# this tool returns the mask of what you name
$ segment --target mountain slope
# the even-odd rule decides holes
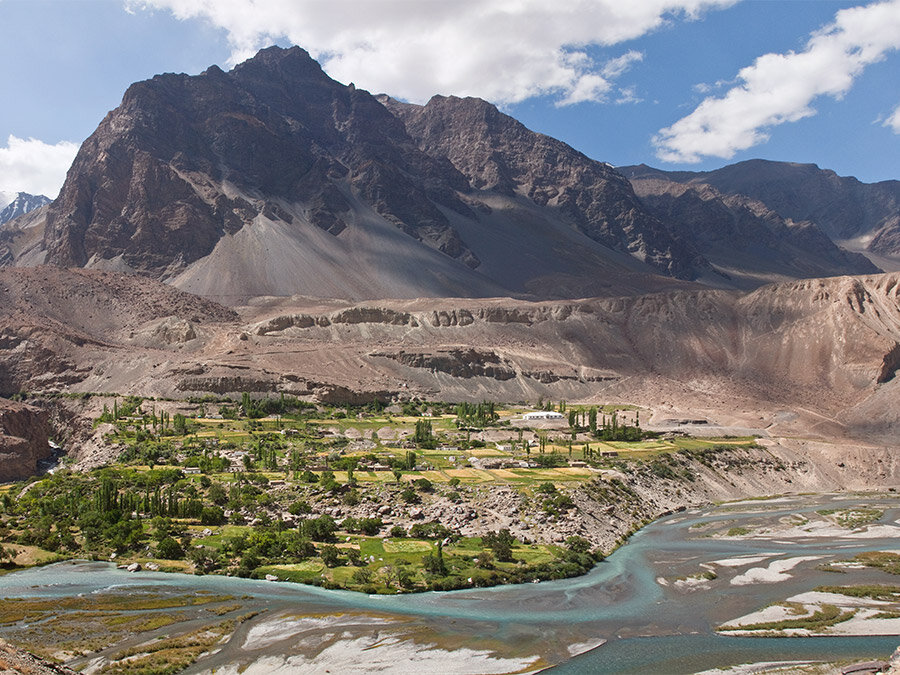
[[[626,251],[675,277],[695,278],[709,268],[701,254],[671,234],[663,225],[644,210],[626,180],[608,164],[592,160],[560,141],[531,131],[514,119],[498,111],[496,107],[480,99],[435,96],[424,106],[402,103],[381,95],[380,100],[403,121],[409,133],[430,156],[448,160],[467,178],[473,190],[497,193],[511,197],[521,194],[535,204],[564,214],[587,236],[612,248]]]
[[[582,209],[549,208],[530,197],[503,190],[475,190],[449,159],[424,152],[395,115],[367,92],[332,81],[304,50],[272,47],[226,73],[213,66],[200,76],[163,75],[135,84],[80,149],[59,197],[48,208],[40,258],[30,248],[27,261],[143,273],[191,291],[236,303],[254,296],[300,294],[351,298],[531,294],[541,297],[639,292],[683,285],[660,278],[660,271],[687,279],[696,276],[695,253],[678,250],[658,223],[638,236],[638,225],[655,221],[641,210],[628,183],[608,169],[585,196],[594,202]],[[616,236],[601,236],[578,221],[578,213],[593,209],[592,222],[615,222]]]
[[[852,177],[842,177],[830,170],[824,170],[815,165],[759,160],[749,160],[706,172],[665,172],[642,165],[619,168],[629,178],[664,178],[673,182],[710,185],[726,195],[742,195],[761,202],[780,215],[796,222],[809,221],[819,226],[828,236],[851,249],[886,257],[900,257],[900,181],[893,180],[870,184],[863,183]]]
[[[764,286],[752,292],[689,290],[619,298],[532,302],[504,298],[387,300],[358,303],[304,298],[260,299],[236,313],[154,281],[135,276],[47,267],[0,271],[0,395],[23,391],[101,391],[181,398],[193,395],[283,392],[338,403],[415,397],[449,400],[530,400],[628,401],[688,415],[742,421],[738,426],[763,428],[774,425],[831,436],[894,438],[900,415],[900,278],[897,274],[805,280]]]
[[[682,183],[660,177],[632,178],[635,191],[647,209],[704,254],[714,266],[738,285],[750,288],[773,281],[879,272],[878,268],[861,254],[848,252],[838,247],[814,223],[784,218],[761,202],[742,195],[723,194],[710,185],[696,182]]]

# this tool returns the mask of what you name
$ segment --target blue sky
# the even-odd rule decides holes
[[[482,96],[536,130],[560,138],[591,157],[617,165],[643,163],[668,169],[706,170],[753,157],[813,163],[868,182],[900,178],[900,0],[853,2],[831,0],[569,0],[550,3],[540,0],[193,0],[0,0],[0,92],[0,193],[22,190],[55,196],[77,147],[118,102],[129,84],[161,72],[199,73],[213,63],[227,69],[262,46],[300,44],[318,58],[333,77],[369,90],[423,103],[433,93]]]

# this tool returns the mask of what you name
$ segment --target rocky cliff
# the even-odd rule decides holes
[[[667,274],[693,280],[709,267],[700,253],[670,231],[642,207],[627,180],[609,165],[589,158],[558,140],[534,132],[482,99],[435,96],[424,106],[401,103],[382,95],[380,100],[403,121],[408,132],[431,157],[449,160],[467,179],[473,190],[525,196],[536,205],[558,211],[571,220],[586,236],[612,248],[628,252]]]
[[[51,456],[51,449],[48,443],[51,432],[47,414],[33,407],[0,398],[0,483],[24,479],[35,474],[38,470],[38,462]]]

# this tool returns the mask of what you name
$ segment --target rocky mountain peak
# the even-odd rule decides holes
[[[23,192],[18,192],[16,196],[0,210],[0,225],[1,225],[19,216],[23,215],[43,206],[50,203],[50,199],[43,195],[33,195]]]
[[[212,252],[218,242],[250,225],[259,215],[296,226],[305,222],[337,236],[354,220],[356,198],[403,233],[473,268],[479,262],[450,225],[439,206],[466,211],[452,191],[466,182],[447,162],[436,161],[419,150],[396,119],[367,92],[332,81],[303,49],[272,47],[227,73],[212,67],[199,76],[165,74],[130,86],[120,107],[111,112],[81,148],[59,200],[49,214],[45,238],[48,262],[64,266],[113,265],[165,278]]]
[[[472,189],[526,197],[534,204],[560,213],[589,238],[613,249],[627,252],[666,274],[685,279],[693,279],[708,271],[709,266],[701,254],[671,234],[664,225],[644,210],[627,179],[608,164],[590,159],[561,141],[532,131],[491,104],[479,99],[435,96],[424,107],[399,102],[381,96],[381,102],[403,121],[407,130],[425,152],[434,157],[446,157],[468,180]]]

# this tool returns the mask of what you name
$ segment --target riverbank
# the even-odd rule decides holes
[[[301,667],[312,672],[340,671],[344,648],[357,655],[357,662],[378,664],[389,673],[409,673],[400,666],[446,660],[449,669],[464,662],[468,672],[514,672],[552,665],[561,673],[689,673],[747,663],[813,660],[839,664],[890,656],[898,637],[846,636],[787,638],[715,636],[715,627],[785,598],[809,592],[825,584],[886,584],[891,577],[882,567],[850,566],[845,574],[826,571],[869,551],[887,551],[898,539],[886,529],[900,520],[900,499],[890,494],[793,496],[689,510],[658,520],[637,532],[629,542],[587,574],[567,580],[432,593],[372,595],[334,591],[302,585],[210,575],[131,573],[104,562],[66,563],[0,577],[0,607],[19,608],[21,617],[0,621],[0,636],[98,674],[127,658],[146,664],[162,658],[197,658],[189,672]],[[864,509],[879,510],[882,517],[827,537],[803,537],[793,524],[806,517],[813,532],[825,532],[819,521],[837,522]],[[756,567],[767,569],[779,561],[788,561],[772,579],[743,585],[730,582]],[[711,567],[716,573],[701,587],[680,587],[672,582]],[[187,645],[199,639],[211,642],[194,653]],[[473,660],[456,660],[459,653]]]

